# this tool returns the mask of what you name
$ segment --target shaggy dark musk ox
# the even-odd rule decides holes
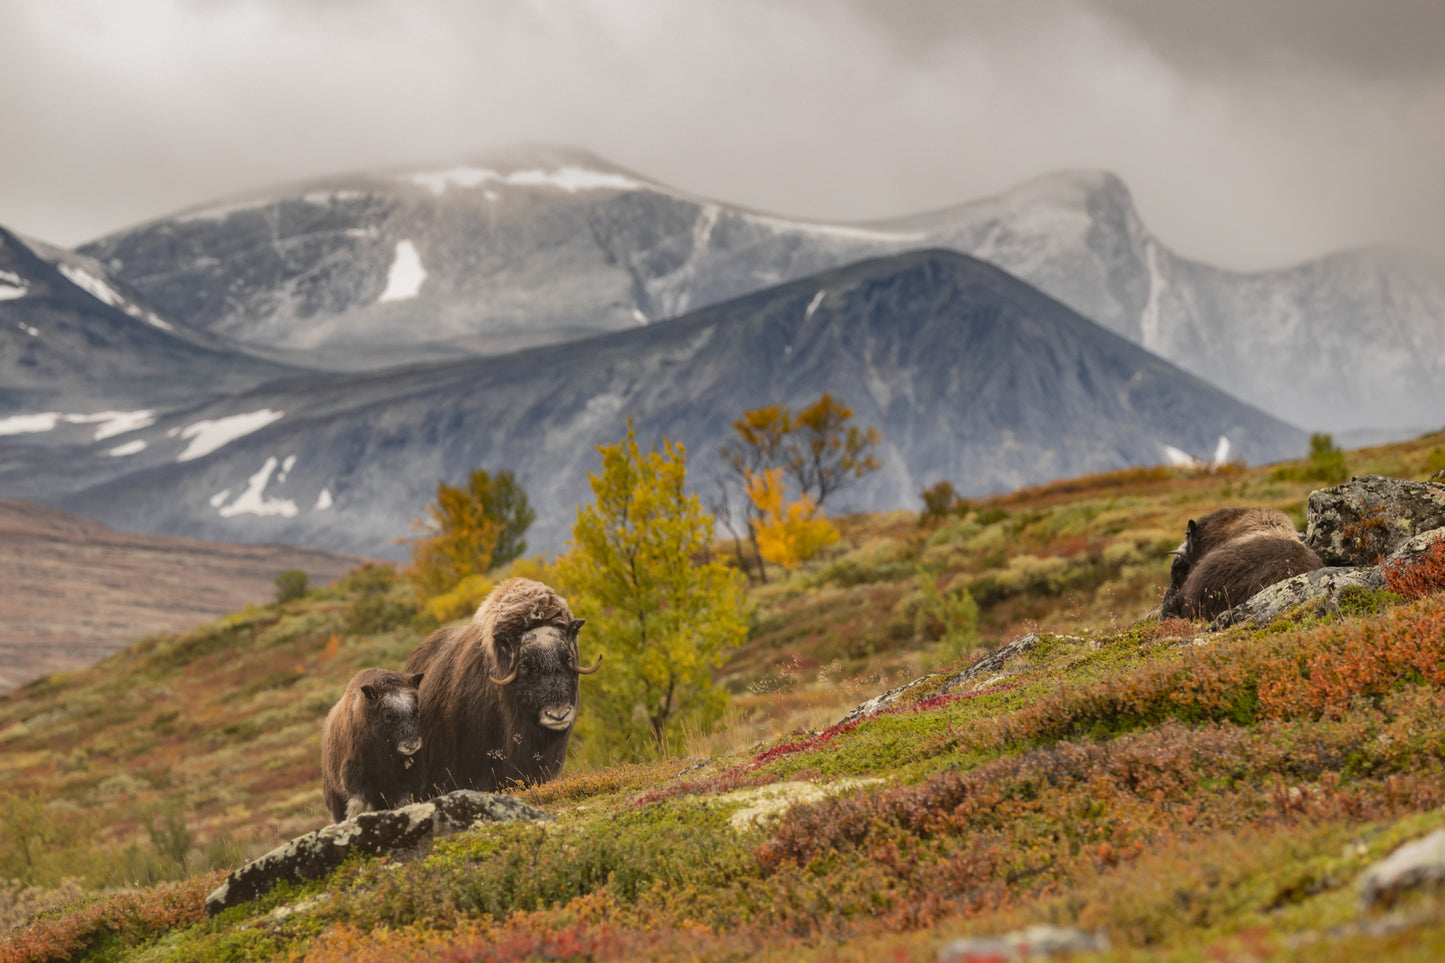
[[[1235,507],[1222,509],[1188,522],[1185,539],[1173,553],[1170,585],[1161,604],[1160,617],[1211,618],[1245,601],[1261,589],[1287,578],[1324,566],[1316,554],[1299,540],[1290,518],[1276,509]]]
[[[461,788],[492,792],[514,781],[533,783],[550,780],[561,770],[578,707],[579,675],[594,672],[601,663],[584,669],[578,661],[577,635],[584,621],[573,618],[566,602],[544,583],[515,577],[501,583],[487,596],[469,625],[438,630],[422,642],[406,663],[405,671],[426,674],[420,691],[425,785],[422,798]]]
[[[388,809],[409,803],[420,786],[419,769],[414,766],[415,754],[421,746],[418,723],[418,687],[423,677],[418,674],[406,676],[377,669],[363,669],[352,678],[343,695],[326,717],[322,740],[323,793],[334,822],[351,818],[363,812]]]

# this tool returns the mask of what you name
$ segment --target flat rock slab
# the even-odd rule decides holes
[[[1366,910],[1389,907],[1403,894],[1423,888],[1445,885],[1445,828],[1400,847],[1384,860],[1367,870],[1360,879],[1358,885],[1361,906]]]
[[[1261,627],[1289,609],[1308,602],[1318,602],[1324,609],[1338,605],[1340,595],[1346,588],[1355,587],[1370,589],[1383,588],[1385,583],[1378,567],[1327,567],[1300,574],[1263,589],[1244,603],[1218,615],[1210,624],[1210,632],[1249,622]]]
[[[1040,925],[997,937],[967,937],[954,940],[942,947],[937,958],[940,963],[994,963],[1109,951],[1110,944],[1106,934],[1085,932],[1078,929]]]
[[[204,902],[208,916],[260,896],[280,882],[299,882],[317,878],[334,870],[353,854],[382,855],[417,855],[426,850],[432,840],[470,828],[479,821],[551,820],[555,817],[512,797],[461,789],[428,801],[391,810],[366,813],[297,838],[235,870]]]
[[[1355,477],[1343,484],[1311,493],[1308,500],[1308,528],[1305,540],[1327,566],[1364,566],[1376,564],[1418,534],[1445,526],[1445,485],[1434,482],[1416,482],[1376,475]]]

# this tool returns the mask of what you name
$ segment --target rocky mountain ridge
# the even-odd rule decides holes
[[[306,363],[355,368],[473,354],[494,354],[654,322],[869,257],[937,246],[992,262],[1117,333],[1287,421],[1324,430],[1432,426],[1445,416],[1437,398],[1445,394],[1445,272],[1394,251],[1352,250],[1280,270],[1238,274],[1177,256],[1146,229],[1122,180],[1101,171],[1043,176],[992,198],[915,216],[860,224],[826,223],[781,217],[689,195],[579,150],[535,146],[461,163],[324,178],[201,207],[101,238],[80,248],[170,313],[258,348],[300,352]]]

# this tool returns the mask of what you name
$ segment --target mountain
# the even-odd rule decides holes
[[[198,397],[244,390],[270,379],[298,373],[301,369],[258,358],[218,337],[161,314],[142,297],[84,256],[25,241],[0,227],[0,437],[29,435],[39,444],[110,438],[154,418],[157,409],[194,404]]]
[[[282,545],[226,545],[160,536],[128,535],[87,520],[29,504],[0,499],[0,579],[6,587],[0,601],[0,693],[39,675],[86,666],[150,633],[185,630],[251,603],[271,601],[275,592],[273,580],[282,570],[306,570],[314,584],[327,583],[366,561],[362,558]]]
[[[462,163],[333,177],[256,192],[109,235],[80,248],[169,314],[265,351],[305,352],[305,363],[355,369],[473,354],[488,355],[654,322],[870,257],[929,247],[952,249],[996,264],[1104,326],[1283,419],[1329,430],[1429,427],[1445,419],[1445,271],[1383,249],[1346,252],[1291,268],[1254,273],[1230,272],[1177,256],[1144,228],[1125,185],[1110,173],[1078,172],[1046,176],[989,199],[912,217],[862,224],[825,223],[765,214],[688,195],[578,150],[534,146]]]
[[[924,251],[871,260],[698,311],[671,322],[490,358],[278,382],[159,419],[131,435],[145,446],[125,459],[127,473],[102,484],[87,484],[103,454],[79,447],[43,471],[0,473],[3,489],[124,527],[232,541],[286,541],[348,551],[397,554],[396,540],[433,497],[438,479],[458,480],[476,466],[514,470],[539,513],[529,541],[534,552],[560,548],[599,460],[594,446],[619,439],[631,417],[644,444],[665,436],[688,446],[692,485],[704,489],[719,466],[715,451],[742,410],[771,402],[801,405],[830,390],[854,408],[858,422],[882,430],[884,464],[834,510],[890,508],[915,504],[920,487],[946,477],[967,493],[985,493],[1068,475],[1163,461],[1174,448],[1206,459],[1225,436],[1234,454],[1258,463],[1300,453],[1304,435],[1143,350],[991,265],[948,251]]]

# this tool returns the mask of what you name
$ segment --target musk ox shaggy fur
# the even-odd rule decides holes
[[[1211,618],[1245,601],[1264,588],[1286,578],[1323,567],[1317,555],[1300,541],[1289,517],[1274,508],[1234,507],[1222,509],[1188,522],[1185,539],[1173,553],[1170,585],[1161,604],[1160,617]]]
[[[425,674],[420,691],[423,742],[424,797],[459,789],[496,790],[512,782],[535,783],[551,779],[560,772],[577,713],[580,675],[595,672],[601,662],[587,669],[580,666],[577,639],[583,620],[574,618],[565,601],[550,587],[534,580],[515,578],[500,583],[485,599],[469,625],[440,629],[422,642],[407,661],[405,671]]]
[[[322,740],[323,794],[334,821],[352,818],[362,812],[388,809],[409,803],[420,786],[419,771],[414,765],[415,755],[421,746],[418,721],[418,687],[423,677],[418,674],[407,676],[377,669],[363,669],[355,675],[325,721]]]

